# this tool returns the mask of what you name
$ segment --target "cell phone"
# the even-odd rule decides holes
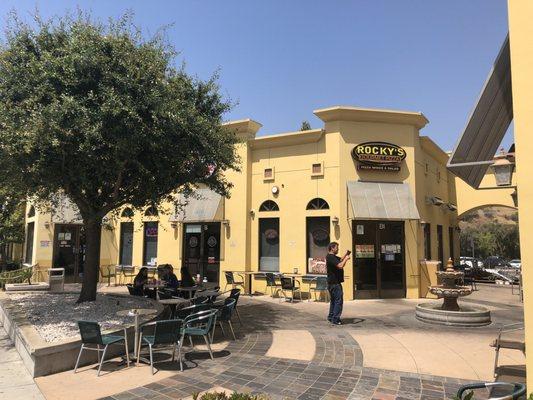
[[[346,255],[350,255],[351,253],[351,251],[349,250],[347,250]]]

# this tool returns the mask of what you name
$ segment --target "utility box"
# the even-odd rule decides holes
[[[420,260],[420,287],[419,289],[421,298],[425,298],[436,299],[437,297],[429,292],[429,286],[434,286],[438,284],[437,274],[436,273],[438,270],[440,262],[436,260]]]
[[[65,269],[63,268],[51,268],[48,270],[49,280],[49,288],[50,292],[56,293],[64,291]]]

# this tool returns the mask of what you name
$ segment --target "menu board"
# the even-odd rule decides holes
[[[355,246],[355,254],[356,258],[374,258],[375,256],[374,248],[374,244],[361,244]]]

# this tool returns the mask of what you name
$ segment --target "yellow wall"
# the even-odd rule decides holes
[[[330,239],[340,243],[341,252],[352,249],[352,221],[351,208],[347,194],[346,182],[359,180],[408,183],[423,221],[431,223],[432,258],[437,259],[437,225],[443,225],[443,240],[444,260],[449,257],[448,227],[456,227],[457,214],[445,208],[427,204],[427,196],[439,196],[446,203],[456,203],[454,180],[445,167],[447,155],[428,138],[419,136],[419,130],[428,122],[421,113],[339,107],[314,111],[324,122],[324,128],[306,131],[256,137],[260,124],[251,120],[234,121],[224,125],[235,132],[242,140],[237,149],[241,162],[241,171],[228,171],[227,179],[234,184],[230,198],[224,200],[222,214],[217,216],[217,221],[229,221],[221,226],[221,240],[220,283],[225,284],[224,271],[259,271],[259,219],[265,217],[280,217],[280,273],[292,273],[296,267],[299,273],[307,273],[306,218],[313,216],[330,217]],[[112,229],[103,228],[101,264],[119,264],[120,222],[134,221],[133,256],[132,265],[142,266],[143,248],[143,221],[159,221],[157,264],[169,263],[177,267],[181,266],[183,224],[170,223],[171,204],[163,204],[163,210],[158,217],[145,217],[143,210],[137,210],[132,219],[120,217],[120,213],[108,216]],[[355,145],[369,141],[390,142],[405,149],[407,156],[399,172],[359,171],[351,153]],[[406,293],[407,298],[419,298],[420,274],[420,262],[424,257],[423,233],[420,221],[405,221]],[[37,225],[34,249],[38,263],[50,266],[53,247],[36,246],[42,240],[52,240],[52,226],[47,230],[43,222],[51,216],[37,212],[35,219]],[[354,273],[353,261],[346,267],[345,299],[354,299]],[[325,199],[331,208],[325,210],[306,210],[308,202],[317,197]],[[259,212],[260,205],[269,198],[277,203],[280,210],[275,212]],[[323,164],[323,175],[312,175],[312,164],[318,162]],[[253,290],[266,291],[264,279],[253,280]],[[274,179],[264,180],[264,168],[274,168]],[[280,193],[273,194],[272,189],[276,185]],[[339,219],[338,225],[331,222],[335,216]],[[304,282],[303,288],[306,292],[308,287]]]
[[[508,0],[510,49],[511,53],[514,128],[514,134],[516,149],[517,176],[520,238],[521,247],[522,271],[524,286],[524,308],[526,340],[526,348],[533,349],[533,267],[533,246],[529,245],[533,232],[533,186],[530,181],[533,174],[533,164],[530,160],[533,153],[533,138],[531,134],[533,130],[533,65],[533,25],[531,21],[533,14],[533,2],[529,0]],[[529,350],[526,357],[527,381],[530,392],[533,387],[533,353]]]
[[[495,187],[496,183],[493,171],[489,168],[480,185],[479,189],[475,189],[459,178],[455,176],[455,186],[457,191],[458,205],[458,215],[460,216],[465,213],[485,206],[503,206],[515,208],[511,195],[514,192],[514,188],[509,188],[485,189],[483,188]],[[516,185],[516,175],[514,173],[512,185]]]

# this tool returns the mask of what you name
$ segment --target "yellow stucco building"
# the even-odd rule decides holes
[[[169,263],[176,267],[186,266],[193,272],[225,285],[224,271],[275,272],[304,274],[302,287],[305,293],[309,278],[325,272],[323,260],[329,240],[339,242],[342,253],[352,250],[353,260],[346,269],[345,299],[398,297],[417,298],[425,281],[421,282],[421,259],[445,260],[458,257],[457,202],[454,176],[445,169],[448,155],[430,139],[418,133],[428,122],[422,113],[347,107],[334,107],[314,111],[324,123],[324,128],[257,137],[261,125],[253,120],[243,120],[226,123],[226,127],[235,131],[242,139],[238,152],[242,163],[240,172],[228,171],[228,178],[234,185],[230,198],[226,199],[206,189],[199,188],[195,197],[181,200],[184,206],[176,210],[171,204],[163,205],[163,212],[151,209],[134,212],[128,208],[121,210],[118,217],[109,216],[103,228],[101,255],[101,265],[121,264],[138,266]],[[65,267],[71,280],[78,280],[83,267],[83,237],[77,217],[69,205],[51,215],[28,207],[26,261],[45,267]],[[265,291],[265,280],[259,274],[251,281],[252,291]]]

